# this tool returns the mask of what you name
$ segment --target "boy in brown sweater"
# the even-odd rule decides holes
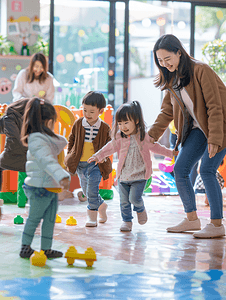
[[[91,91],[84,96],[82,103],[84,117],[77,119],[73,125],[69,138],[67,153],[65,160],[65,164],[69,172],[73,174],[77,172],[82,190],[85,197],[87,197],[88,202],[86,227],[93,227],[97,226],[97,215],[99,212],[99,222],[104,224],[107,220],[107,213],[106,215],[107,205],[99,194],[99,186],[102,176],[104,180],[108,179],[112,169],[112,165],[110,159],[108,158],[103,162],[96,164],[94,162],[89,164],[87,160],[95,153],[111,140],[110,135],[110,126],[98,117],[103,113],[106,106],[106,101],[102,93]]]

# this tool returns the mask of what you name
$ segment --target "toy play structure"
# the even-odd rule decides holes
[[[171,174],[173,171],[173,169],[175,161],[174,159],[167,158],[162,162],[164,163],[159,163],[158,168],[159,166],[159,171],[154,171],[152,177],[147,181],[146,186],[144,192],[145,194],[158,195],[177,195],[178,193],[175,182],[174,178]]]
[[[26,173],[22,172],[18,172],[9,170],[4,170],[2,173],[2,188],[0,194],[0,199],[4,199],[4,203],[17,203],[19,207],[25,207],[27,199],[22,188],[22,185],[26,177]],[[55,133],[62,135],[68,138],[71,130],[72,126],[76,119],[80,118],[83,114],[82,107],[78,109],[72,106],[69,110],[66,106],[59,105],[54,105],[57,113],[57,121],[54,129]],[[108,179],[104,181],[102,178],[100,185],[100,194],[105,200],[113,198],[113,194],[112,187],[116,173],[114,169]],[[109,104],[100,117],[103,120],[111,126],[112,126],[112,113],[113,109]],[[70,191],[74,191],[75,189],[80,188],[79,180],[77,175],[71,177]],[[4,151],[5,139],[5,135],[1,134],[0,137],[0,152]],[[64,166],[64,160],[65,154],[63,150],[58,157],[59,162],[63,168]],[[4,104],[0,106],[0,116],[4,115],[4,114],[8,105]],[[113,155],[109,158],[113,161]]]

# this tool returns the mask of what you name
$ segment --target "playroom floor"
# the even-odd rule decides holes
[[[104,224],[100,224],[95,228],[84,228],[86,217],[86,203],[80,203],[76,196],[77,190],[74,198],[59,202],[59,214],[62,219],[62,223],[56,223],[54,234],[53,248],[66,252],[69,246],[74,245],[79,253],[84,253],[87,248],[91,246],[96,252],[97,260],[91,268],[86,267],[86,262],[77,259],[72,266],[68,266],[65,258],[47,260],[45,267],[32,266],[29,260],[20,258],[18,254],[20,249],[21,237],[24,225],[15,225],[13,221],[15,216],[19,214],[26,220],[25,209],[12,204],[3,205],[3,216],[0,222],[0,300],[63,299],[96,299],[100,300],[117,299],[128,300],[135,299],[139,300],[166,299],[226,299],[226,271],[225,238],[209,239],[194,239],[192,233],[183,234],[169,233],[165,232],[167,227],[180,221],[185,217],[179,196],[145,196],[144,198],[149,220],[145,225],[139,225],[135,214],[132,232],[126,233],[120,232],[121,218],[119,208],[119,197],[117,191],[114,187],[114,199],[106,201],[108,205],[108,221]],[[200,196],[197,202],[198,206],[198,213],[203,227],[209,222],[209,207],[204,205],[204,199]],[[40,228],[38,228],[32,246],[39,251],[40,243]],[[71,215],[78,221],[76,226],[66,226],[66,219]],[[226,211],[226,192],[225,192],[224,209]]]

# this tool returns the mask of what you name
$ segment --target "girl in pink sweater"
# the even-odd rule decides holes
[[[152,171],[152,164],[150,151],[155,153],[173,158],[173,155],[177,155],[176,151],[168,149],[158,143],[154,144],[150,143],[150,138],[145,129],[145,125],[140,104],[137,100],[129,104],[124,104],[118,108],[115,117],[115,123],[112,132],[112,140],[109,142],[100,150],[87,160],[89,163],[93,161],[100,162],[117,151],[119,161],[118,163],[116,179],[118,180],[119,189],[121,214],[123,222],[120,228],[121,231],[132,231],[132,218],[133,220],[131,204],[133,204],[133,210],[137,212],[138,223],[142,225],[146,223],[148,219],[142,196],[147,180],[151,177]]]

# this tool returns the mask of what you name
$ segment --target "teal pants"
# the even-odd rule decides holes
[[[22,245],[31,245],[37,227],[42,219],[43,219],[41,230],[41,250],[46,250],[51,249],[52,245],[53,234],[56,216],[58,205],[58,194],[45,190],[47,189],[35,187],[24,184],[23,187],[25,193],[28,198],[30,205],[29,215],[26,222],[23,233],[22,238]]]

